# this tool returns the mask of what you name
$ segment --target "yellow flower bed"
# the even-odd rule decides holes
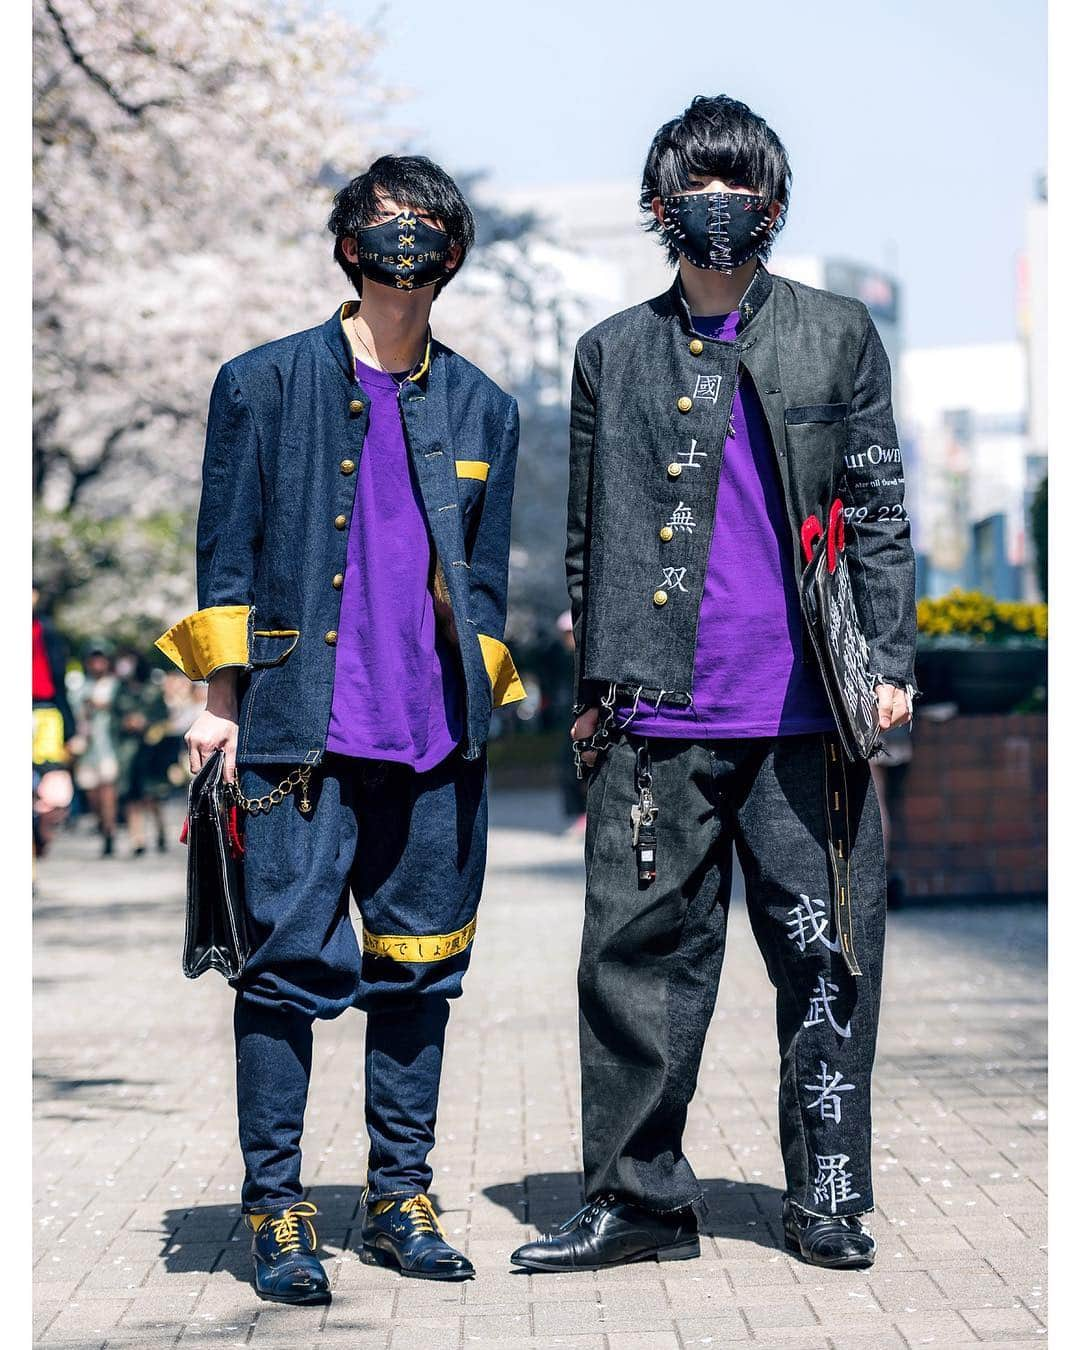
[[[1021,636],[1045,640],[1048,632],[1047,605],[1042,603],[999,601],[984,593],[955,589],[944,597],[937,599],[922,598],[917,605],[918,632],[930,637],[940,637],[965,635],[987,640]]]

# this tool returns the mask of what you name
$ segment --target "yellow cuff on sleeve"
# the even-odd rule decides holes
[[[246,667],[249,663],[248,637],[249,605],[209,607],[186,616],[155,641],[155,645],[192,680],[206,679],[218,668],[229,666]]]
[[[526,698],[526,691],[519,676],[507,646],[497,639],[483,634],[478,635],[484,662],[492,687],[492,707],[497,708]]]

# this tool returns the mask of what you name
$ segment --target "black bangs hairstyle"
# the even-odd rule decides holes
[[[461,269],[475,238],[475,222],[471,211],[453,179],[441,168],[425,156],[384,155],[373,162],[366,172],[354,178],[336,193],[327,226],[335,237],[334,256],[359,295],[363,293],[362,273],[344,255],[340,242],[347,236],[356,237],[360,229],[375,222],[381,209],[379,199],[387,198],[440,221],[451,242],[460,245],[461,255],[457,268],[434,284],[436,296]]]
[[[758,256],[765,260],[786,218],[792,175],[784,146],[766,122],[744,104],[725,95],[711,96],[697,95],[682,114],[663,125],[655,135],[644,166],[639,203],[647,230],[660,233],[662,228],[651,211],[652,199],[692,189],[691,175],[717,177],[780,202],[781,211]],[[664,241],[670,263],[677,264],[679,253],[672,243]]]

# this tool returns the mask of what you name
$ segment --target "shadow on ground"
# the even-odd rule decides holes
[[[719,1178],[702,1180],[706,1210],[700,1229],[703,1236],[740,1240],[768,1248],[782,1248],[780,1213],[782,1192],[773,1186]],[[531,1225],[541,1232],[551,1232],[584,1205],[582,1174],[574,1172],[530,1173],[519,1183],[494,1185],[483,1190],[485,1197],[507,1210],[523,1225]]]

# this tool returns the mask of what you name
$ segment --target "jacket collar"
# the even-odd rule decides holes
[[[740,336],[756,314],[762,309],[773,288],[773,277],[759,260],[756,270],[739,303],[739,318],[735,332]],[[693,331],[693,320],[682,285],[681,276],[677,273],[669,294],[673,306],[687,332]]]
[[[321,327],[323,336],[335,359],[350,382],[355,382],[356,378],[354,353],[344,322],[359,308],[359,301],[354,299],[343,302],[329,319]],[[424,358],[419,371],[410,379],[422,387],[426,384],[436,346],[433,341],[429,326]]]

